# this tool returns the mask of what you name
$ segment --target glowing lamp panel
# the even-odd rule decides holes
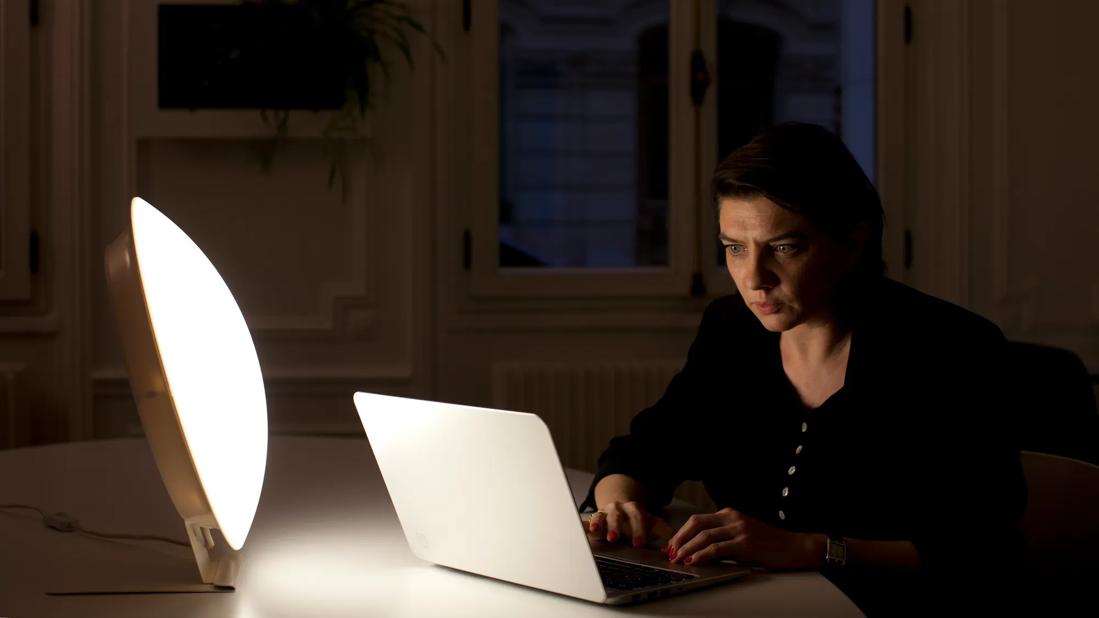
[[[268,433],[265,394],[258,358],[245,320],[227,285],[198,246],[174,223],[146,202],[134,198],[132,205],[132,228],[137,260],[154,337],[176,411],[199,478],[218,525],[229,546],[237,550],[243,546],[257,508],[265,471]]]

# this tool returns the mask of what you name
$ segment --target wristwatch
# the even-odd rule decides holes
[[[841,537],[834,538],[832,537],[826,537],[826,546],[825,565],[835,567],[842,567],[846,564],[847,550],[846,541]]]

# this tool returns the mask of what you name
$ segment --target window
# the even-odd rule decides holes
[[[730,289],[716,241],[716,224],[709,193],[709,178],[720,157],[748,140],[760,127],[787,120],[814,121],[840,133],[873,179],[875,154],[874,7],[872,0],[719,0],[715,2],[501,0],[497,3],[476,3],[472,43],[470,134],[489,141],[471,144],[470,289],[473,296],[680,296],[723,293]],[[712,82],[698,107],[691,100],[691,54],[697,48],[703,53]]]
[[[664,266],[668,264],[668,1],[572,3],[549,0],[502,0],[500,4],[500,156],[499,265],[505,267],[609,267]]]

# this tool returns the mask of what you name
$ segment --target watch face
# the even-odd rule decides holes
[[[829,538],[827,542],[826,561],[831,563],[844,564],[846,557],[846,545],[844,541],[840,540],[836,540]]]

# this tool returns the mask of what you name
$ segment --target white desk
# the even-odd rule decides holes
[[[245,547],[235,593],[86,596],[47,596],[44,592],[91,584],[136,582],[147,586],[156,582],[199,583],[190,549],[157,542],[108,541],[46,529],[30,511],[0,511],[0,615],[13,618],[48,616],[551,616],[621,615],[622,611],[652,616],[860,616],[858,608],[827,580],[817,573],[761,574],[719,587],[622,609],[614,609],[447,569],[419,561],[409,552],[366,439],[274,437],[271,441],[267,477],[255,522]],[[77,516],[84,527],[98,531],[157,534],[184,539],[182,523],[168,498],[144,440],[133,439],[69,444],[0,452],[0,503],[24,503]],[[586,490],[590,475],[572,472],[570,479],[577,495]]]

